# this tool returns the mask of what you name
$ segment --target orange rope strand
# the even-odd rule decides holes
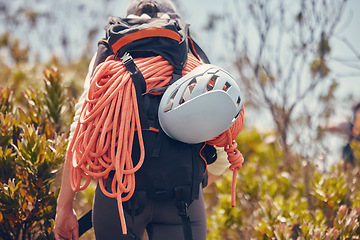
[[[99,180],[99,185],[104,195],[117,199],[123,234],[127,234],[125,219],[121,203],[131,199],[135,189],[135,173],[143,164],[145,153],[138,110],[135,88],[129,73],[120,60],[110,56],[107,60],[97,66],[92,77],[88,95],[84,103],[76,129],[67,154],[67,161],[71,168],[71,187],[75,191],[83,190],[88,186],[92,178]],[[147,90],[167,86],[172,76],[173,68],[163,57],[155,57],[133,59],[146,80]],[[215,145],[223,146],[227,152],[229,161],[232,165],[231,170],[235,172],[242,167],[238,158],[241,154],[237,150],[234,140],[242,128],[243,120],[233,125],[242,125],[229,128],[227,132],[207,143]],[[138,135],[140,150],[140,158],[136,166],[134,166],[131,156],[134,134]],[[183,76],[202,63],[193,56],[189,54],[187,64],[183,71]],[[116,171],[111,184],[111,193],[106,190],[104,181],[112,170]],[[85,182],[82,186],[82,178],[85,178]],[[243,114],[239,118],[243,118]]]

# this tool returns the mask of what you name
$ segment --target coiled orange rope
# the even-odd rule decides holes
[[[135,173],[143,164],[145,153],[137,104],[136,93],[129,73],[120,61],[111,56],[105,61],[97,66],[91,80],[88,96],[84,103],[76,129],[67,154],[67,160],[71,167],[71,186],[74,191],[83,190],[88,186],[92,178],[99,180],[99,185],[104,195],[117,199],[123,234],[127,234],[125,219],[122,206],[122,202],[129,200],[135,191]],[[167,86],[172,76],[173,68],[163,57],[139,58],[134,60],[146,80],[147,90]],[[236,171],[241,168],[243,160],[241,155],[236,148],[236,144],[234,140],[242,128],[243,122],[243,110],[241,115],[235,123],[229,130],[207,143],[225,148],[231,165],[230,169],[234,172],[234,179],[236,176]],[[131,155],[133,140],[136,131],[138,136],[141,154],[137,165],[133,166]],[[187,64],[183,71],[183,76],[202,63],[189,53]],[[112,170],[116,171],[111,184],[111,193],[106,190],[104,181]],[[87,179],[82,186],[82,178]],[[233,183],[233,192],[235,188]]]

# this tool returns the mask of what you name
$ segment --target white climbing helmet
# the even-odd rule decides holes
[[[183,142],[193,144],[207,141],[219,135],[229,129],[236,120],[242,108],[242,103],[240,95],[240,90],[236,82],[231,75],[219,67],[209,64],[205,64],[199,66],[186,75],[181,78],[167,88],[160,102],[158,113],[159,121],[162,128],[167,135],[172,138]]]

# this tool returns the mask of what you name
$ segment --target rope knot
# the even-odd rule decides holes
[[[224,147],[224,149],[228,156],[228,160],[231,165],[229,168],[232,171],[237,171],[241,169],[244,161],[244,159],[242,155],[238,149],[237,148],[237,144],[235,140],[233,140],[231,145],[228,145]]]
[[[233,136],[233,133],[230,127],[226,132],[227,137],[228,145],[224,146],[224,150],[227,152],[228,158],[229,163],[231,164],[229,168],[233,173],[232,184],[231,197],[231,201],[232,207],[234,207],[236,202],[236,183],[237,171],[241,169],[244,159],[242,155],[238,149],[237,148],[237,144]],[[237,133],[235,136],[236,137]]]

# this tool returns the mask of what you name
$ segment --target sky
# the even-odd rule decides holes
[[[339,33],[339,37],[332,43],[330,43],[334,45],[334,58],[346,59],[347,58],[351,59],[355,59],[353,52],[341,41],[338,39],[344,37],[348,39],[354,47],[357,47],[358,54],[360,54],[360,48],[358,47],[360,42],[360,33],[359,29],[360,17],[360,0],[350,0],[347,7],[347,12],[346,16],[351,19],[348,25],[345,25],[342,32]],[[336,69],[336,76],[341,79],[341,87],[340,91],[344,94],[349,93],[354,93],[360,102],[360,66],[358,58],[357,70],[350,68],[346,67],[345,65],[333,62],[331,66],[332,68]],[[347,22],[343,23],[347,24]]]
[[[359,54],[360,54],[360,48],[358,47],[360,42],[360,32],[359,28],[360,18],[360,0],[348,0],[348,1],[342,24],[343,28],[336,33],[337,37],[331,42],[333,58],[340,59],[351,59],[356,60],[354,55],[350,49],[339,39],[343,37],[348,39],[352,45],[356,47]],[[215,13],[219,11],[226,12],[229,7],[221,1],[215,0],[208,0],[204,1],[200,0],[196,1],[190,0],[181,0],[181,6],[180,11],[182,12],[183,16],[191,25],[196,31],[206,25],[206,19],[205,15],[208,13]],[[330,66],[333,72],[335,78],[339,79],[340,87],[337,93],[342,95],[349,94],[354,94],[360,102],[360,60],[357,58],[357,69],[347,67],[347,66],[335,61],[330,61]],[[195,14],[189,14],[193,8],[197,9],[201,9],[203,13],[203,17],[200,17]],[[210,44],[203,44],[205,49],[212,53]],[[210,56],[210,58],[216,61],[216,56]],[[201,43],[208,41],[204,40]],[[217,45],[221,47],[221,44]]]

